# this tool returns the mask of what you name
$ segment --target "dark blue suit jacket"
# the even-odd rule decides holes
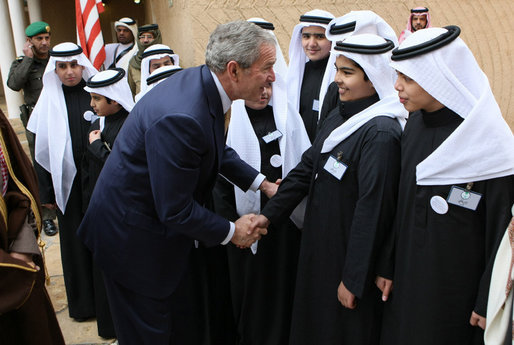
[[[144,295],[155,297],[167,297],[173,292],[186,267],[188,254],[195,239],[209,246],[221,243],[228,234],[230,226],[228,221],[203,207],[203,202],[209,199],[218,171],[246,191],[259,173],[243,162],[235,152],[224,144],[224,116],[220,97],[211,74],[206,65],[182,71],[164,81],[141,99],[129,115],[117,138],[112,151],[101,173],[92,196],[88,210],[78,231],[79,236],[93,253],[95,260],[108,276],[130,289]]]

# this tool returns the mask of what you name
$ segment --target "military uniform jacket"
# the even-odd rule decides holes
[[[7,83],[8,87],[15,91],[19,91],[23,89],[25,103],[32,106],[36,104],[43,86],[42,79],[48,60],[49,59],[44,59],[32,58],[25,56],[16,59],[12,64],[9,73]]]

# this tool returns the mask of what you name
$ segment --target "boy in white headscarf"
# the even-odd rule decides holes
[[[390,25],[374,12],[366,10],[360,11],[352,11],[341,17],[335,18],[328,24],[326,35],[328,40],[331,41],[332,47],[335,46],[337,41],[342,41],[351,35],[367,33],[374,34],[390,40],[397,46],[398,42],[395,32]],[[334,81],[334,77],[332,73],[325,73],[321,87],[320,102],[322,106],[319,117],[318,126],[318,132],[331,110],[339,106],[340,102],[337,84]],[[337,55],[331,54],[328,62],[328,66],[333,66]],[[326,90],[325,94],[322,93]]]
[[[83,165],[83,190],[85,202],[84,209],[86,209],[92,192],[97,179],[104,164],[109,155],[117,135],[129,113],[132,109],[134,105],[131,92],[125,77],[126,73],[123,69],[118,68],[104,71],[103,71],[88,79],[84,90],[90,93],[91,97],[91,105],[94,112],[100,117],[93,120],[89,131],[87,151],[85,157],[85,161]]]
[[[116,137],[134,104],[129,86],[125,77],[125,71],[120,68],[116,68],[103,71],[89,78],[84,89],[91,94],[91,106],[97,115],[89,130],[87,149],[82,162],[82,180],[83,208],[85,212],[89,203],[93,190],[104,164],[108,157],[115,141]],[[104,286],[101,268],[93,265],[97,325],[99,335],[105,338],[115,338],[116,335]]]
[[[270,228],[270,236],[252,245],[251,251],[243,251],[234,246],[227,247],[231,297],[239,344],[253,343],[265,345],[275,345],[288,344],[296,273],[301,234],[299,228],[303,226],[304,205],[296,213],[294,219],[286,219]],[[232,114],[227,134],[227,145],[234,149],[244,161],[266,176],[269,181],[281,180],[300,161],[302,153],[311,145],[299,114],[287,100],[287,91],[285,81],[285,71],[280,63],[275,63],[274,68],[276,81],[264,90],[259,101],[253,102],[238,100],[232,103]],[[214,203],[216,212],[228,219],[236,219],[247,213],[259,213],[269,200],[263,193],[250,191],[245,192],[231,184],[223,178],[219,178],[214,193]],[[273,25],[262,26],[269,30]],[[277,52],[281,49],[276,42]]]
[[[51,176],[52,185],[39,187],[42,204],[56,204],[60,231],[61,255],[70,317],[82,321],[95,316],[95,304],[92,271],[92,260],[90,252],[76,236],[76,231],[83,217],[83,210],[81,186],[81,163],[87,144],[87,136],[90,123],[84,119],[83,115],[86,110],[91,110],[89,94],[84,90],[85,80],[98,72],[76,44],[67,42],[55,46],[50,52],[50,58],[43,76],[43,89],[28,124],[28,130],[36,134],[35,159]]]
[[[397,214],[395,222],[394,273],[392,297],[385,310],[381,344],[386,345],[418,345],[483,344],[487,298],[492,263],[496,249],[510,218],[510,208],[514,201],[514,136],[504,120],[490,88],[488,80],[469,49],[459,37],[460,29],[454,25],[443,28],[430,28],[417,31],[405,39],[393,53],[391,66],[398,71],[398,79],[395,86],[402,104],[411,113],[402,138],[402,162]]]
[[[136,101],[142,97],[146,92],[148,88],[147,79],[152,72],[161,67],[166,66],[179,66],[179,55],[175,54],[173,50],[169,46],[161,44],[155,44],[145,49],[142,56],[141,67],[141,78],[140,91],[135,97]]]
[[[321,109],[320,94],[326,92],[321,87],[323,76],[328,72],[333,77],[335,72],[332,66],[328,66],[327,64],[330,53],[331,43],[326,37],[326,31],[328,23],[335,17],[332,14],[326,11],[316,9],[306,13],[300,17],[300,23],[296,25],[293,31],[289,48],[289,66],[286,80],[288,88],[288,100],[302,116],[305,128],[311,141],[314,141],[320,109]]]
[[[172,65],[170,66],[163,66],[158,68],[152,72],[150,74],[146,79],[146,87],[144,91],[142,91],[135,96],[135,102],[137,103],[142,97],[159,84],[163,81],[169,77],[182,70],[184,70],[179,66]]]
[[[391,228],[395,208],[400,158],[401,121],[407,114],[394,93],[394,76],[388,65],[393,42],[372,34],[352,35],[331,50],[336,56],[336,81],[342,106],[332,111],[311,147],[304,153],[300,162],[281,183],[275,196],[267,204],[253,223],[260,226],[279,223],[288,216],[304,196],[308,195],[299,259],[292,320],[290,344],[301,345],[324,344],[378,344],[380,332],[382,303],[380,291],[374,284],[380,251]]]

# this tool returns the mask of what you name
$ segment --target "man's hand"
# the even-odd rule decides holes
[[[485,330],[486,326],[486,318],[482,316],[481,316],[473,311],[470,318],[470,321],[469,321],[472,326],[477,326],[484,330]]]
[[[101,131],[99,130],[94,130],[89,133],[89,142],[90,144],[96,140],[101,139]]]
[[[34,268],[39,271],[40,270],[39,266],[35,265],[31,254],[20,253],[16,252],[11,252],[10,255],[14,258],[25,262],[33,268]]]
[[[266,179],[265,178],[259,187],[259,190],[265,194],[268,198],[272,198],[276,193],[279,185],[282,180],[280,179],[279,179],[274,183],[271,182]]]
[[[269,222],[268,218],[261,214],[262,215],[257,215],[253,217],[249,231],[252,232],[256,229],[263,228],[267,228],[270,224],[270,220]]]
[[[382,301],[386,302],[393,288],[393,281],[379,276],[377,276],[376,281],[375,280],[376,285],[382,292]]]
[[[356,306],[356,302],[355,295],[350,292],[345,286],[342,281],[340,283],[337,291],[338,299],[342,305],[346,308],[350,309],[354,309]]]
[[[254,214],[249,214],[241,217],[235,223],[235,231],[233,236],[231,240],[235,245],[241,248],[247,248],[251,246],[254,242],[260,239],[262,235],[266,235],[267,231],[266,227],[252,227],[252,220],[257,216]]]
[[[32,45],[28,38],[27,37],[27,41],[24,43],[23,50],[24,55],[28,57],[33,58],[34,54],[32,49]]]

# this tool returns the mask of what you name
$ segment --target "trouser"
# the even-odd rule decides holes
[[[114,323],[116,333],[119,345],[126,345],[173,344],[172,339],[172,317],[171,296],[164,298],[154,298],[145,296],[128,289],[114,280],[108,275],[104,273],[104,282]]]

